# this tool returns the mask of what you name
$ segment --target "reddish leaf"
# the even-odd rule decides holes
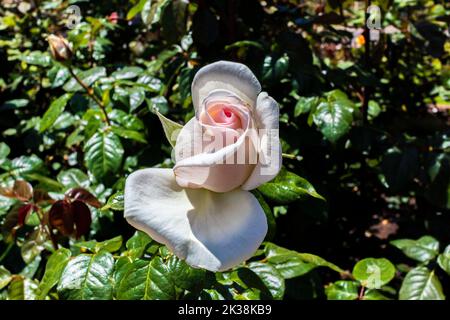
[[[91,193],[85,189],[83,188],[74,188],[69,190],[66,194],[66,196],[74,200],[79,200],[96,208],[100,208],[102,206],[99,200]]]
[[[72,204],[65,200],[59,200],[54,203],[51,208],[49,214],[49,222],[52,227],[55,228],[64,235],[69,236],[73,234],[74,228],[74,219],[73,215]]]
[[[33,195],[33,189],[31,185],[27,182],[23,180],[16,180],[12,188],[3,188],[5,187],[0,188],[0,194],[6,197],[11,198],[15,198],[24,202],[30,200]]]
[[[36,189],[34,190],[33,199],[36,204],[43,202],[48,202],[53,203],[56,201],[50,197],[47,191],[40,189]]]
[[[13,191],[14,193],[16,198],[22,201],[27,201],[31,199],[33,195],[33,189],[31,185],[31,184],[23,180],[17,180],[14,182]]]
[[[76,231],[76,238],[78,238],[89,231],[91,223],[92,222],[90,210],[87,205],[83,202],[79,200],[74,200],[76,201],[72,202],[72,207],[74,220]]]
[[[33,204],[28,204],[21,206],[18,210],[18,224],[19,226],[23,226],[25,222],[27,217],[35,210],[35,205]]]

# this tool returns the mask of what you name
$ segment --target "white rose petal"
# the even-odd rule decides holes
[[[227,90],[237,95],[251,106],[255,106],[256,99],[261,90],[261,85],[250,69],[245,65],[238,63],[226,61],[218,61],[201,68],[196,74],[193,80],[191,89],[194,108],[197,116],[200,114],[202,107],[202,101],[213,91],[218,89]]]
[[[127,178],[125,189],[125,217],[132,226],[147,233],[155,240],[166,245],[179,257],[194,267],[199,267],[214,271],[224,271],[251,257],[263,240],[267,231],[267,223],[265,215],[256,198],[249,191],[237,190],[226,193],[216,193],[203,189],[183,189],[177,184],[172,170],[151,168],[136,171]]]
[[[282,156],[281,145],[279,139],[279,108],[277,102],[265,92],[261,92],[258,96],[257,100],[255,116],[256,125],[259,129],[258,133],[259,135],[260,146],[258,163],[247,181],[242,185],[242,189],[247,190],[251,190],[256,188],[262,184],[271,180],[277,175],[281,168],[282,160]]]

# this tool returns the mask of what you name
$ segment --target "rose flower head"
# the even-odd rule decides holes
[[[196,73],[191,86],[195,116],[185,124],[177,136],[174,152],[175,165],[173,169],[149,168],[136,171],[127,178],[125,188],[125,218],[134,227],[147,233],[155,240],[166,245],[172,252],[192,266],[217,271],[227,270],[250,258],[261,244],[267,232],[267,221],[263,210],[255,196],[249,191],[274,178],[281,168],[281,151],[279,137],[279,108],[277,102],[265,92],[261,92],[261,85],[250,69],[243,64],[225,61],[219,61],[203,67]]]

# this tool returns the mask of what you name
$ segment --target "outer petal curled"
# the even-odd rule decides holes
[[[216,193],[203,189],[184,189],[178,186],[171,169],[159,169],[152,168],[136,171],[127,178],[125,189],[125,217],[132,226],[149,234],[153,239],[166,245],[181,259],[185,259],[188,264],[214,271],[224,271],[251,257],[263,240],[267,231],[267,223],[265,215],[257,200],[251,193],[239,189],[228,193]]]
[[[193,80],[191,89],[194,108],[197,116],[199,116],[202,108],[202,101],[211,91],[219,89],[228,90],[236,94],[253,108],[257,97],[261,90],[261,85],[250,69],[245,65],[238,63],[226,61],[218,61],[202,68],[198,71]]]
[[[281,145],[279,139],[279,108],[277,102],[265,92],[262,92],[258,95],[255,115],[256,125],[259,129],[258,132],[259,138],[258,163],[255,167],[252,173],[245,183],[242,185],[242,189],[247,190],[251,190],[266,182],[271,180],[277,175],[281,168],[282,162],[282,156]]]

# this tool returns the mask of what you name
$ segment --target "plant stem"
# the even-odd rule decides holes
[[[8,246],[1,256],[0,257],[0,264],[8,254],[9,252],[12,248],[14,244],[14,241],[11,241],[8,245]]]
[[[111,124],[104,105],[100,99],[96,96],[93,89],[85,84],[80,78],[76,75],[71,66],[69,66],[68,69],[73,78],[82,86],[88,95],[98,104],[104,115],[106,123],[110,126]]]
[[[292,154],[282,153],[282,157],[290,159],[296,159],[296,156]]]
[[[58,245],[55,239],[54,238],[50,228],[47,226],[43,226],[43,227],[45,231],[48,235],[50,239],[55,250],[58,250]]]
[[[50,228],[47,224],[44,223],[44,217],[43,219],[44,213],[43,215],[42,209],[38,208],[37,213],[40,223],[40,227],[48,236],[51,241],[53,246],[55,250],[58,250],[58,245],[55,239],[54,238]]]
[[[365,291],[365,287],[363,286],[362,285],[358,296],[358,300],[363,300]]]

